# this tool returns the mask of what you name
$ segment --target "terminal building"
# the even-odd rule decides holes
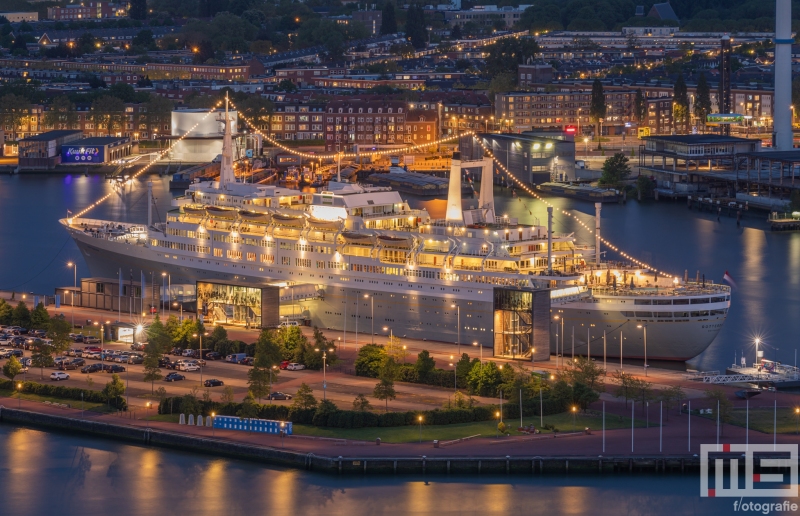
[[[114,162],[127,157],[138,154],[138,142],[132,140],[128,137],[94,137],[74,141],[61,147],[61,163],[65,165],[100,165]]]

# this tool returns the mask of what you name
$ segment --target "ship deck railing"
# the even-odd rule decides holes
[[[588,285],[593,294],[616,296],[667,296],[671,297],[722,294],[726,294],[730,293],[730,287],[725,285],[717,284],[702,286],[701,285],[689,284],[677,286],[663,286],[657,287],[653,286],[637,287],[632,289],[620,282],[615,290],[612,286],[596,286]]]

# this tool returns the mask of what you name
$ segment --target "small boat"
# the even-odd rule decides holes
[[[257,212],[245,210],[240,210],[239,214],[241,218],[249,221],[260,222],[264,222],[268,223],[271,218],[271,214],[266,212]]]
[[[238,211],[233,208],[220,207],[214,206],[206,206],[205,209],[206,213],[212,218],[223,219],[238,219]]]
[[[303,227],[305,224],[305,216],[301,214],[295,215],[276,213],[272,215],[273,223],[277,225],[295,227]]]
[[[745,390],[736,391],[735,394],[738,398],[744,399],[748,399],[761,394],[762,391],[758,389],[747,389]]]
[[[317,229],[328,230],[337,230],[342,227],[343,221],[341,220],[325,220],[312,217],[309,216],[307,220],[310,227]]]
[[[571,198],[596,202],[617,202],[620,197],[620,192],[616,190],[594,187],[584,184],[561,183],[553,182],[546,182],[535,186],[538,190],[555,196]]]
[[[182,208],[185,214],[204,216],[206,215],[206,209],[202,206],[198,206],[184,205]]]
[[[342,232],[340,236],[348,243],[360,244],[369,245],[374,245],[375,241],[375,235],[371,234],[346,231]]]
[[[379,235],[377,238],[379,243],[385,246],[391,247],[404,248],[411,248],[413,245],[413,239],[410,237],[399,237],[384,235]]]

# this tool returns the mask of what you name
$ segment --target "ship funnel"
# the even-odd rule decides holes
[[[488,157],[484,157],[481,161],[481,168],[482,168],[479,198],[479,208],[485,210],[485,218],[486,222],[495,223],[495,207],[493,197],[493,163],[492,159]]]
[[[235,177],[233,167],[233,150],[231,128],[231,123],[228,112],[228,99],[226,95],[226,102],[224,120],[225,126],[223,139],[222,154],[220,169],[220,176],[219,183],[220,189],[227,189],[227,185],[235,182]]]
[[[446,214],[446,221],[463,225],[462,203],[461,190],[462,186],[461,169],[461,159],[460,152],[456,151],[453,154],[451,161],[448,196]]]
[[[793,40],[791,32],[791,0],[776,0],[775,56],[774,63],[774,102],[773,106],[774,116],[774,145],[777,150],[785,151],[793,149],[793,139],[791,115],[792,63],[791,57]]]

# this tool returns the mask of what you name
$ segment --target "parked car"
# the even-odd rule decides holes
[[[92,363],[94,364],[87,365],[81,368],[81,373],[87,374],[102,371],[103,367],[103,365],[99,363]]]
[[[145,348],[145,343],[135,343],[130,346],[130,348],[131,350],[136,351],[143,351]]]
[[[101,357],[101,352],[99,351],[84,351],[83,355],[85,358],[92,359],[100,359]]]
[[[132,355],[128,357],[127,363],[132,364],[142,364],[144,360],[142,356],[136,355]]]
[[[59,371],[60,370],[75,370],[79,367],[71,362],[66,361],[62,361],[58,366]]]
[[[192,363],[185,362],[178,364],[178,365],[177,369],[181,371],[190,372],[196,371],[200,370],[200,366],[196,364]]]
[[[12,349],[11,352],[11,356],[20,357],[24,356],[23,355],[23,351],[20,349]]]
[[[289,363],[286,369],[292,371],[305,369],[305,365],[297,363]]]
[[[272,392],[267,398],[270,400],[291,400],[292,396],[291,395],[280,392]]]
[[[244,353],[235,353],[237,354],[232,354],[227,356],[226,359],[227,362],[236,363],[245,358],[246,358],[246,354]]]
[[[0,349],[0,358],[5,359],[10,358],[12,355],[12,349],[4,348],[5,349]]]
[[[182,352],[183,352],[182,348],[177,347],[173,347],[169,354],[177,356],[181,356]]]
[[[204,352],[204,358],[207,360],[220,360],[222,357],[219,353],[214,351],[209,351],[211,352]]]
[[[185,357],[190,357],[194,356],[194,350],[190,349],[186,349],[180,354]]]
[[[101,339],[97,337],[91,336],[89,336],[84,338],[84,343],[89,344],[97,344],[101,343]]]
[[[167,374],[163,381],[171,382],[184,380],[185,376],[175,372],[174,372]]]
[[[168,357],[160,357],[158,361],[158,367],[161,368],[172,368],[169,366],[173,363],[172,362]]]
[[[87,363],[86,362],[83,358],[75,358],[71,360],[70,363],[75,365],[78,366],[83,366]]]
[[[45,337],[47,332],[46,330],[40,329],[36,329],[38,330],[33,330],[28,333],[39,337]]]
[[[284,321],[279,324],[279,328],[283,328],[294,327],[299,326],[299,323],[296,321]]]
[[[52,373],[51,372],[50,379],[55,381],[66,380],[70,378],[70,375],[62,371],[56,371]]]
[[[225,383],[217,379],[210,379],[204,381],[204,387],[212,387],[223,386],[224,384]]]
[[[59,367],[61,364],[62,363],[68,361],[68,357],[55,357],[53,363],[55,367]]]
[[[31,367],[32,365],[32,359],[29,357],[25,357],[20,359],[20,363],[25,367]]]
[[[281,362],[279,366],[281,370],[286,370],[290,362],[286,360],[285,360]]]
[[[238,363],[241,365],[252,366],[254,358],[252,357],[245,357],[245,358],[239,361]]]
[[[108,373],[118,373],[127,371],[125,367],[120,365],[112,364],[106,369],[104,370]]]

